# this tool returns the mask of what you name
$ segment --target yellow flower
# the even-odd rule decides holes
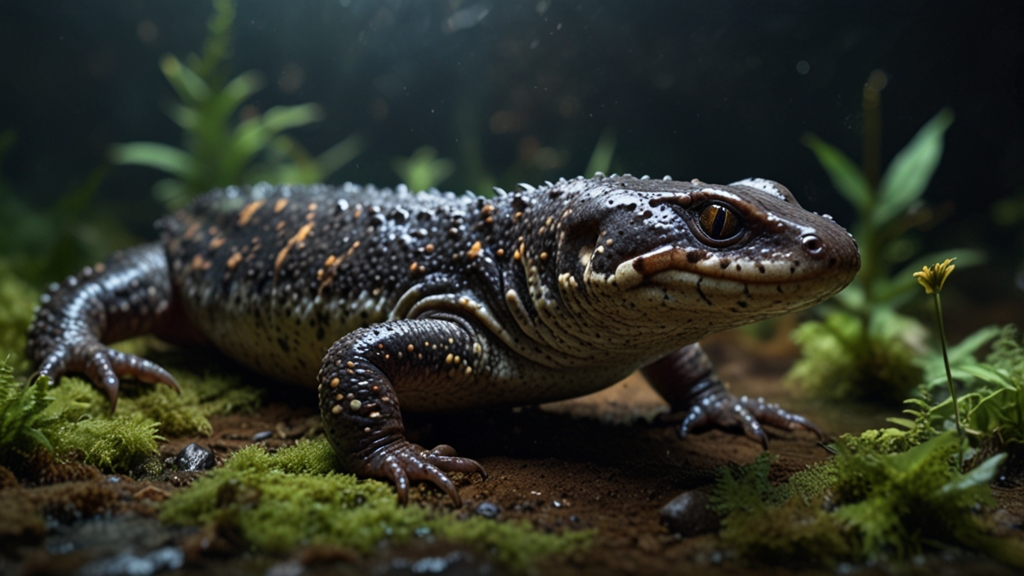
[[[952,263],[955,258],[947,259],[941,263],[937,263],[931,267],[924,266],[922,271],[912,274],[924,288],[927,294],[940,293],[947,278],[956,267]]]

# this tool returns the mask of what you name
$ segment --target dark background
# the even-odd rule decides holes
[[[993,259],[980,272],[979,293],[1014,294],[1013,274],[1024,252],[1024,236],[1016,229],[992,224],[991,205],[1000,198],[1024,196],[1024,2],[999,0],[976,3],[909,1],[736,1],[682,2],[519,0],[355,0],[313,1],[245,0],[237,9],[232,74],[255,68],[266,74],[269,85],[250,102],[259,108],[313,101],[327,109],[325,121],[292,132],[310,151],[319,152],[355,131],[368,140],[365,152],[331,179],[392,185],[399,180],[390,163],[423,145],[432,145],[459,167],[440,187],[459,191],[473,184],[470,157],[479,154],[487,171],[506,187],[524,175],[534,180],[581,174],[602,130],[616,133],[615,170],[725,183],[753,175],[775,179],[791,188],[805,207],[833,214],[843,225],[853,217],[799,137],[810,131],[861,159],[861,89],[871,70],[881,69],[889,76],[883,98],[883,164],[943,105],[956,112],[943,160],[926,198],[947,216],[923,235],[932,248],[966,246],[987,248]],[[200,51],[212,5],[206,0],[149,1],[9,0],[0,4],[0,130],[14,129],[18,139],[0,170],[9,187],[39,207],[49,204],[104,162],[111,143],[146,139],[180,145],[181,133],[164,112],[176,97],[156,65],[162,54]],[[150,194],[151,183],[165,175],[143,167],[114,167],[94,202],[117,216],[139,235],[152,236],[150,222],[163,210]]]

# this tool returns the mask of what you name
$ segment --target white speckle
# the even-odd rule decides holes
[[[781,192],[773,181],[761,178],[748,178],[743,180],[731,183],[730,186],[746,186],[760,190],[780,199],[786,200],[785,195]]]

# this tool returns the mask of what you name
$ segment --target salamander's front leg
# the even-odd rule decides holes
[[[116,403],[121,375],[149,383],[164,383],[178,390],[178,384],[169,373],[151,361],[111,349],[106,344],[142,334],[174,330],[176,326],[190,326],[189,321],[174,306],[170,274],[163,248],[158,244],[147,244],[117,252],[105,263],[83,269],[78,275],[68,277],[63,283],[54,283],[43,296],[28,334],[27,355],[38,364],[38,374],[52,379],[54,383],[64,374],[84,373],[94,385],[108,396],[112,412]]]
[[[748,437],[761,443],[767,449],[768,438],[761,424],[786,429],[806,429],[814,432],[821,438],[823,434],[819,428],[806,418],[783,410],[776,404],[765,402],[763,398],[752,399],[745,396],[737,398],[728,392],[715,372],[710,359],[698,344],[692,344],[676,351],[642,369],[642,373],[648,381],[671,406],[673,415],[678,415],[682,420],[679,431],[681,438],[695,430],[708,427],[733,428],[740,426]]]
[[[473,328],[464,322],[434,319],[415,319],[388,322],[357,330],[343,337],[329,349],[318,376],[321,413],[328,438],[344,467],[360,476],[390,479],[395,484],[400,502],[406,503],[410,479],[432,482],[446,492],[457,507],[462,504],[458,491],[445,472],[455,471],[485,475],[483,467],[473,460],[458,457],[450,446],[443,444],[429,451],[405,440],[398,395],[416,398],[419,409],[445,409],[445,396],[453,394],[475,376],[472,368],[482,349],[474,335]]]

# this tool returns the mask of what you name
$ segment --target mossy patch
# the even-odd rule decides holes
[[[540,532],[523,522],[499,522],[475,516],[461,521],[450,513],[415,506],[399,507],[391,485],[372,480],[358,480],[353,475],[334,473],[334,456],[326,440],[305,441],[272,455],[256,445],[239,451],[221,468],[198,480],[189,488],[176,494],[164,504],[161,517],[164,521],[180,524],[215,524],[236,530],[254,550],[273,553],[285,553],[299,546],[314,544],[334,545],[368,554],[384,543],[400,544],[418,538],[434,538],[466,544],[514,569],[521,569],[549,554],[569,552],[585,545],[591,538],[591,532],[567,532],[561,535]]]
[[[959,440],[953,433],[944,433],[902,453],[887,454],[873,448],[869,441],[855,442],[839,439],[836,457],[791,477],[789,481],[773,486],[769,480],[770,456],[764,455],[747,467],[724,470],[716,486],[712,503],[723,517],[721,539],[742,555],[773,562],[792,562],[830,565],[842,561],[904,560],[920,552],[945,546],[958,546],[982,551],[1011,564],[1024,567],[1024,552],[1014,543],[987,535],[980,511],[993,502],[987,483],[993,478],[1003,457],[990,458],[968,473],[958,473],[954,464]]]
[[[116,414],[110,415],[108,401],[92,384],[72,375],[62,378],[59,385],[51,387],[48,380],[42,379],[29,386],[15,379],[12,368],[0,359],[0,455],[13,448],[29,454],[37,446],[53,451],[62,457],[70,454],[107,472],[127,472],[158,451],[158,441],[164,436],[209,435],[213,430],[207,416],[245,410],[253,410],[258,406],[261,391],[240,384],[240,378],[217,376],[202,377],[188,372],[176,372],[182,387],[181,395],[166,386],[126,385],[127,391],[119,400]]]

